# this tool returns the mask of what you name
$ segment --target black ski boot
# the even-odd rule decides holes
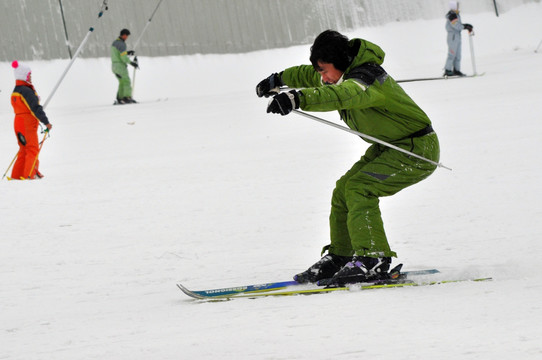
[[[453,75],[456,76],[463,77],[467,75],[463,73],[458,70],[454,69],[453,71]]]
[[[115,105],[121,105],[125,104],[124,100],[117,97],[114,103],[112,104]]]
[[[349,262],[353,258],[350,256],[341,256],[329,253],[324,256],[317,262],[305,271],[294,276],[294,280],[299,283],[314,283],[318,281],[318,280],[331,278],[333,275]]]
[[[349,262],[341,269],[328,281],[321,285],[336,286],[343,286],[347,284],[378,280],[386,280],[390,278],[388,271],[390,267],[391,261],[390,257],[377,258],[357,256],[354,256],[350,262]]]
[[[138,103],[130,97],[125,97],[121,99],[121,100],[123,104],[129,104]]]

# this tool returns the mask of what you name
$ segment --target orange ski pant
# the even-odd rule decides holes
[[[39,160],[37,158],[39,151],[39,145],[37,129],[38,129],[38,122],[36,118],[30,114],[21,114],[15,116],[14,125],[15,132],[19,146],[19,150],[16,161],[13,167],[11,176],[13,179],[30,178],[34,178],[38,170],[39,164]],[[34,164],[34,160],[35,162],[34,170],[32,167]]]

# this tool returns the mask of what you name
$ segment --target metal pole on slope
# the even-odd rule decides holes
[[[90,27],[89,31],[78,48],[70,62],[63,73],[44,104],[43,107],[44,109],[46,107],[54,95],[60,84],[78,56],[87,41],[94,30],[94,28]],[[107,0],[103,0],[98,17],[98,21],[107,9],[108,11]]]
[[[134,50],[133,48],[134,52],[147,28],[150,24],[155,14],[163,0],[159,0],[159,1],[151,15],[148,21],[134,45]]]
[[[497,17],[499,17],[499,15],[497,5],[496,0],[493,0],[495,11]]]
[[[68,37],[68,34],[65,20],[62,2],[63,1],[59,0],[59,3],[62,20],[64,28],[65,37],[70,59],[72,59],[72,55]]]
[[[159,0],[159,1],[151,15],[148,20],[144,28],[140,34],[134,45],[133,50],[135,51],[141,39],[147,28],[150,24],[155,14],[163,0]],[[135,66],[133,70],[132,83],[132,93],[135,86],[136,67],[135,69]]]
[[[472,39],[474,35],[474,33],[473,31],[469,33],[469,42],[471,58],[472,63],[473,73],[475,75],[477,75],[477,73],[475,61],[475,56],[474,52],[473,41]]]
[[[386,142],[371,136],[365,134],[340,125],[334,123],[307,113],[294,109],[293,112],[311,119],[342,130],[356,135],[368,140],[375,142],[390,148],[401,152],[440,167],[444,168],[448,170],[452,170],[452,169],[442,164],[426,158]]]
[[[534,52],[537,53],[538,53],[538,51],[540,47],[542,44],[542,40],[541,40],[538,45]]]

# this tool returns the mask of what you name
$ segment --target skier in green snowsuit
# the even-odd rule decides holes
[[[296,66],[272,75],[258,84],[256,90],[258,96],[273,96],[266,111],[285,115],[298,108],[309,111],[327,111],[338,110],[342,120],[352,129],[382,140],[436,162],[439,160],[439,142],[428,117],[381,66],[385,55],[381,47],[362,39],[349,39],[335,31],[327,30],[317,37],[311,49],[311,65]],[[391,195],[426,178],[436,169],[435,165],[374,142],[357,163],[338,180],[332,196],[330,220],[330,243],[328,253],[306,271],[296,275],[294,279],[301,283],[330,279],[327,283],[339,285],[387,277],[392,258],[397,256],[388,244],[379,207],[379,197]],[[279,93],[282,85],[301,90]]]
[[[116,102],[118,104],[123,104],[136,103],[136,101],[132,99],[132,89],[127,67],[128,63],[137,69],[139,64],[135,61],[131,61],[128,55],[133,55],[134,51],[127,51],[126,40],[130,34],[129,29],[122,29],[119,36],[112,44],[110,52],[112,64],[112,70],[116,77],[119,83]]]

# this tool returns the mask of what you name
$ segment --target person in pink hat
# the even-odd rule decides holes
[[[42,178],[43,176],[39,171],[39,162],[37,158],[39,153],[39,144],[37,130],[40,121],[49,131],[53,126],[49,121],[42,107],[39,103],[39,98],[32,83],[30,67],[17,61],[13,61],[12,64],[16,81],[16,84],[11,96],[11,103],[15,112],[14,127],[19,147],[19,151],[17,155],[17,159],[13,167],[11,175],[11,179],[33,179]]]

